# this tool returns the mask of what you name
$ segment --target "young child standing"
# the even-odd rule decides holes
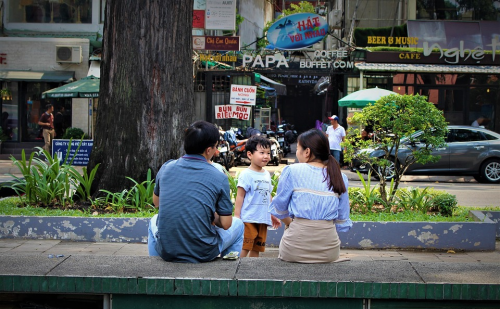
[[[270,160],[271,143],[268,139],[258,135],[249,138],[246,145],[247,156],[251,162],[250,166],[239,175],[238,182],[238,187],[234,215],[242,220],[245,226],[243,247],[239,257],[259,257],[260,252],[265,252],[265,243],[267,236],[267,227],[271,225],[276,228],[281,226],[281,221],[269,213],[269,207],[271,200],[271,194],[273,186],[269,172],[264,169]]]

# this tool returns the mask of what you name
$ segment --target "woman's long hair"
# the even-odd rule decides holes
[[[324,181],[328,181],[328,188],[332,191],[339,194],[346,192],[346,188],[342,176],[339,163],[336,160],[330,153],[329,141],[324,132],[317,129],[311,129],[299,135],[298,141],[304,150],[309,148],[312,155],[323,162],[326,162],[326,173]]]

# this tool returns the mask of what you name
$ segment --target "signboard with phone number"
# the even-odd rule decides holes
[[[73,161],[72,165],[79,166],[85,166],[88,164],[93,145],[93,140],[82,140],[84,141],[76,140],[72,140],[71,143],[70,152],[66,163],[70,163],[74,156],[75,157]],[[59,158],[61,165],[68,151],[68,147],[70,143],[70,140],[54,139],[52,142],[52,156]],[[80,148],[78,149],[80,142],[81,142]]]

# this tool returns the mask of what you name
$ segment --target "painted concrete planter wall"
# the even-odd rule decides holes
[[[98,218],[76,217],[39,217],[17,216],[0,216],[0,238],[50,239],[70,240],[77,241],[108,242],[129,242],[134,243],[147,242],[148,228],[149,219],[145,218]]]
[[[456,222],[452,223],[442,222],[354,222],[353,228],[348,233],[339,233],[343,248],[372,249],[432,249],[439,250],[448,249],[472,251],[495,250],[495,239],[497,228],[497,223],[493,221],[486,215],[479,212],[477,222]],[[36,217],[14,216],[0,216],[0,238],[49,239],[56,239],[78,241],[146,243],[147,238],[149,218],[93,218],[71,217]],[[284,231],[283,227],[277,230],[269,230],[266,243],[270,246],[278,246]]]

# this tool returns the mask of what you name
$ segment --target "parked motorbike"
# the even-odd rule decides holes
[[[278,126],[278,130],[276,133],[277,141],[279,144],[280,148],[282,151],[283,158],[284,156],[285,158],[287,154],[291,152],[291,148],[290,145],[285,137],[285,134],[284,125],[280,125]]]
[[[234,153],[230,148],[229,143],[224,137],[223,133],[221,131],[221,139],[220,137],[218,148],[215,154],[214,153],[213,161],[220,164],[225,167],[228,172],[232,166],[234,166],[235,157]]]
[[[233,149],[233,152],[235,156],[235,158],[234,162],[235,166],[242,165],[249,165],[251,164],[250,159],[248,159],[246,151],[246,143],[247,139],[243,140],[239,140],[237,144]]]
[[[271,143],[271,158],[270,163],[272,163],[276,166],[279,166],[283,154],[279,143],[274,137],[268,137]]]
[[[250,161],[247,156],[246,151],[246,144],[247,138],[244,137],[241,130],[239,129],[232,129],[235,138],[230,145],[230,149],[234,154],[234,166],[243,165],[250,165]]]
[[[247,139],[243,137],[242,131],[238,129],[235,133],[237,141],[234,145],[231,145],[231,149],[233,152],[235,157],[234,164],[235,166],[240,165],[250,165],[251,163],[247,156],[246,145]],[[271,163],[277,166],[280,164],[282,156],[282,151],[280,146],[278,142],[275,137],[273,137],[274,132],[270,131],[271,132],[266,132],[265,136],[270,140],[271,144],[271,156],[270,163]],[[246,132],[248,137],[255,135],[261,135],[261,132],[253,128],[248,128]]]
[[[283,129],[285,132],[285,138],[289,144],[292,144],[296,142],[298,137],[298,132],[295,130],[294,125],[284,123]]]

